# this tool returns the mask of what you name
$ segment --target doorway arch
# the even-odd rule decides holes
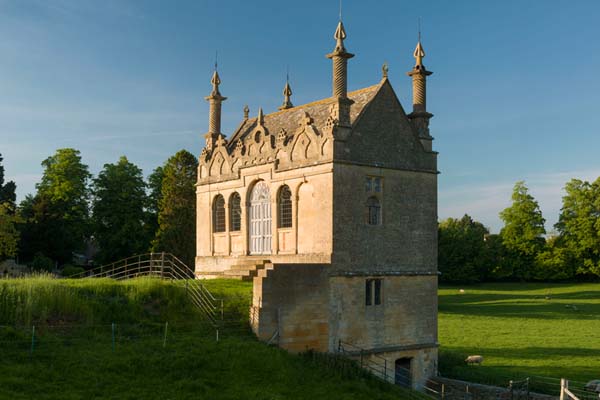
[[[270,189],[268,184],[263,181],[259,181],[254,186],[250,195],[249,210],[249,250],[250,254],[271,254],[272,250],[272,218],[270,194]]]

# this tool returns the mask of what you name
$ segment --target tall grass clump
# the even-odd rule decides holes
[[[154,278],[139,278],[123,281],[100,278],[88,279],[57,279],[47,273],[21,278],[0,280],[0,325],[26,326],[31,325],[90,324],[105,324],[115,322],[125,323],[150,321],[183,320],[195,311],[186,296],[185,290],[180,285]]]

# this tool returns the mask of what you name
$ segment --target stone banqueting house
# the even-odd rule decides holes
[[[413,80],[413,112],[406,114],[387,77],[387,65],[378,84],[347,93],[347,62],[353,55],[344,48],[345,30],[340,20],[335,33],[336,46],[328,56],[333,62],[333,92],[330,98],[299,106],[292,105],[290,85],[285,83],[283,103],[278,112],[250,117],[246,106],[243,121],[228,139],[220,130],[222,96],[219,90],[220,78],[215,68],[212,79],[213,91],[206,98],[210,105],[209,131],[200,158],[197,191],[197,241],[196,274],[198,278],[224,277],[253,279],[252,328],[260,339],[276,339],[280,346],[291,351],[336,351],[340,341],[362,348],[366,357],[384,357],[390,367],[409,374],[413,386],[419,388],[437,369],[437,153],[433,151],[429,127],[430,114],[426,111],[426,77],[431,74],[422,63],[424,52],[419,39],[414,55],[417,63],[408,74]]]

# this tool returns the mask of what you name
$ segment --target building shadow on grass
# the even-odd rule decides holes
[[[439,311],[442,313],[495,317],[529,318],[538,319],[559,319],[600,320],[600,291],[585,291],[576,293],[562,293],[550,296],[517,293],[519,294],[478,293],[470,294],[440,294],[439,299]],[[597,298],[598,302],[589,301]]]

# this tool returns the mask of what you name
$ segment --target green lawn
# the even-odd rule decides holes
[[[219,341],[216,340],[216,329],[202,320],[199,314],[185,300],[185,292],[180,284],[145,278],[117,282],[106,279],[80,280],[54,280],[47,277],[0,281],[0,399],[231,399],[387,399],[410,398],[409,392],[371,377],[355,365],[336,358],[317,354],[293,355],[257,341],[248,329],[247,316],[252,286],[247,283],[232,281],[212,281],[206,283],[215,296],[225,300],[225,323],[219,329]],[[32,325],[37,327],[32,351]],[[115,325],[113,343],[113,321]]]
[[[524,377],[541,376],[586,381],[600,378],[600,284],[502,284],[495,283],[458,287],[442,287],[439,292],[439,313],[440,369],[444,376],[484,382],[506,383],[509,379],[516,379]],[[466,355],[481,354],[485,360],[482,366],[467,366],[464,362]],[[460,288],[465,290],[464,295],[459,292]]]
[[[82,398],[125,399],[320,399],[407,398],[406,392],[368,377],[361,371],[346,364],[343,371],[327,366],[338,361],[322,356],[296,356],[258,342],[250,332],[247,323],[252,283],[229,280],[206,281],[206,285],[216,297],[224,300],[226,322],[220,327],[218,343],[215,328],[205,322],[187,300],[181,283],[144,278],[118,282],[107,279],[63,280],[39,277],[0,281],[0,399],[78,399]],[[509,379],[540,376],[584,381],[600,378],[600,284],[486,284],[465,287],[462,295],[457,287],[442,287],[439,292],[440,371],[447,377],[505,385]],[[485,360],[482,366],[466,366],[464,360],[469,354],[482,354]],[[553,392],[556,388],[556,380],[541,388],[542,378],[534,378],[533,389]],[[31,338],[32,324],[37,327],[32,354]],[[165,343],[165,321],[169,324]]]

